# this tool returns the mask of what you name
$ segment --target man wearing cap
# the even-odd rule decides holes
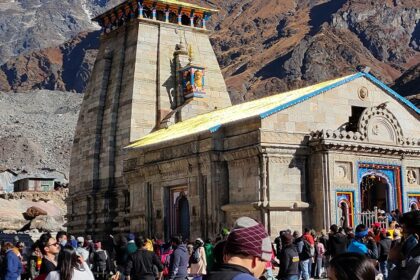
[[[403,227],[403,235],[408,237],[404,244],[394,246],[390,251],[388,260],[396,265],[389,273],[388,280],[415,280],[420,279],[420,244],[417,242],[420,235],[420,212],[419,210],[406,213],[401,217],[400,222]],[[407,243],[410,239],[410,244],[411,250],[407,250]],[[412,243],[416,243],[417,244],[413,247]]]
[[[225,263],[220,266],[217,270],[211,272],[206,279],[209,280],[252,280],[257,279],[263,274],[266,264],[266,262],[271,261],[272,253],[272,248],[270,239],[263,225],[248,217],[240,217],[235,223],[234,227],[227,238],[224,250],[224,259]]]
[[[85,239],[83,237],[79,236],[76,240],[77,240],[77,244],[76,253],[77,255],[82,257],[87,263],[89,266],[90,262],[90,254],[88,250],[84,248],[85,243]]]
[[[367,227],[363,224],[359,224],[356,228],[355,237],[355,239],[351,241],[351,242],[348,247],[348,252],[354,253],[358,253],[364,255],[372,259],[378,259],[378,249],[375,241],[373,237],[374,236],[369,236],[369,231]]]
[[[374,239],[376,243],[379,243],[381,239],[380,237],[381,229],[381,224],[378,222],[376,222],[372,224],[372,230],[374,235]]]

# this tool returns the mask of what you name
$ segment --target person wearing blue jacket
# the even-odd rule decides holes
[[[20,260],[16,253],[13,250],[13,248],[11,248],[6,251],[5,263],[4,268],[5,268],[4,275],[2,280],[19,280],[22,272],[22,265]]]
[[[369,236],[369,232],[368,228],[364,225],[363,224],[359,224],[356,228],[355,237],[355,239],[351,241],[347,249],[348,252],[353,253],[358,253],[366,256],[372,259],[378,259],[378,249],[375,240],[371,237]]]
[[[170,257],[169,276],[169,280],[182,280],[187,279],[188,274],[189,256],[188,251],[186,245],[182,243],[181,238],[177,236],[173,236],[171,242],[172,240],[172,244],[174,251]]]

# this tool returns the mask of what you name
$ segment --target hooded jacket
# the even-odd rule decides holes
[[[333,257],[342,254],[346,252],[348,240],[347,240],[346,236],[340,233],[335,233],[335,234],[329,236],[328,243],[327,254]]]
[[[13,251],[14,250],[8,250],[6,254],[5,261],[5,269],[4,273],[3,280],[16,280],[20,277],[22,270],[22,266],[21,262],[19,258]]]
[[[290,245],[285,245],[282,249],[280,255],[280,266],[278,278],[281,279],[286,278],[291,275],[299,275],[299,255],[294,245],[292,244]]]
[[[184,244],[180,244],[174,251],[170,259],[169,274],[169,278],[170,280],[180,278],[186,278],[188,274],[188,270],[187,272],[189,261],[189,256],[186,245]]]

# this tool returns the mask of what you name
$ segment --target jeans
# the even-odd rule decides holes
[[[388,264],[387,260],[383,261],[380,261],[380,271],[383,275],[383,280],[387,280],[388,278]]]
[[[193,280],[202,280],[202,275],[194,275],[193,278]]]
[[[310,279],[311,265],[312,264],[311,259],[307,259],[300,262],[300,265],[301,275],[304,280],[308,280]]]
[[[316,274],[315,276],[320,278],[322,276],[323,268],[323,259],[321,258],[317,258],[316,261]]]

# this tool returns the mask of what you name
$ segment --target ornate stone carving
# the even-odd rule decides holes
[[[324,130],[314,131],[310,133],[310,145],[313,149],[319,143],[325,144],[327,141],[335,148],[347,150],[365,150],[369,152],[372,150],[389,153],[398,153],[403,151],[412,154],[419,154],[420,139],[412,138],[404,138],[404,136],[400,125],[398,121],[392,113],[382,105],[383,106],[372,107],[365,110],[360,118],[357,132],[341,130]],[[369,145],[369,142],[374,143],[388,143],[415,149],[398,149],[379,146],[377,144]]]
[[[366,109],[362,114],[360,118],[358,126],[358,130],[368,141],[373,142],[379,142],[383,143],[385,142],[392,143],[400,145],[404,145],[406,141],[405,141],[401,127],[398,121],[394,115],[384,106],[371,107]]]
[[[417,181],[417,175],[415,170],[411,169],[410,168],[407,172],[407,180],[409,184],[415,184]]]
[[[335,179],[340,182],[344,182],[349,183],[352,181],[352,163],[350,162],[345,162],[339,161],[335,163]]]
[[[270,156],[269,158],[269,162],[271,163],[288,164],[286,165],[292,164],[293,160],[294,160],[293,157],[274,157]]]
[[[358,95],[360,99],[364,101],[365,100],[368,98],[369,94],[369,92],[367,88],[365,87],[361,87],[358,91]]]

